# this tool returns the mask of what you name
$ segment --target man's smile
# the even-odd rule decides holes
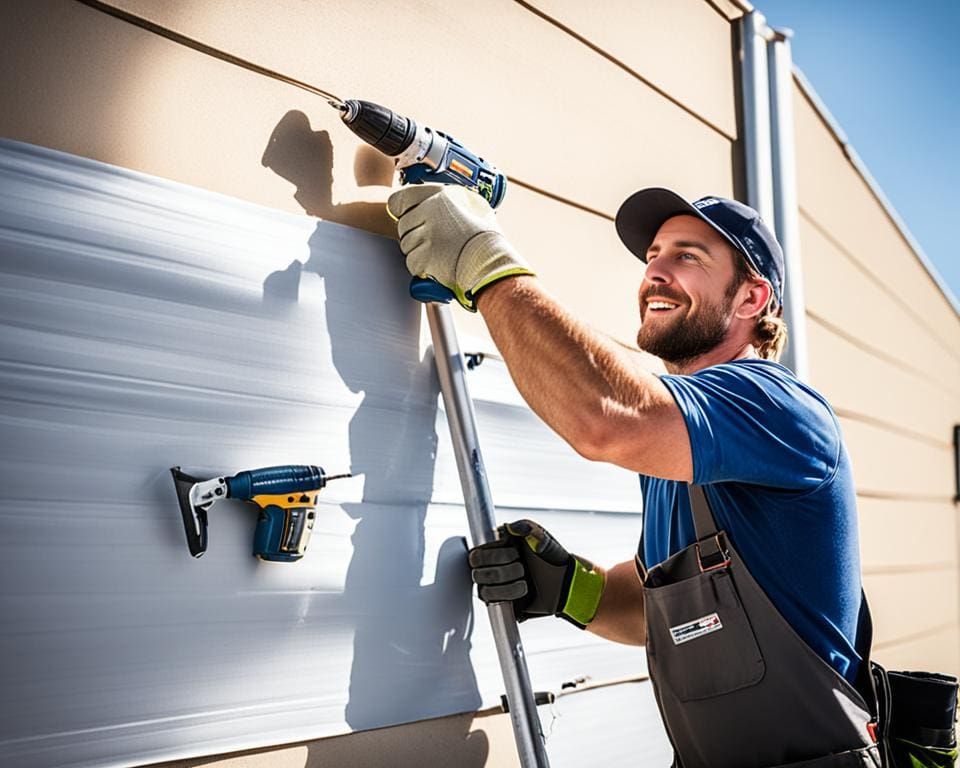
[[[660,299],[652,299],[647,301],[647,306],[648,310],[658,313],[668,312],[677,309],[680,305],[677,303]]]
[[[675,298],[664,294],[664,288],[658,290],[654,290],[647,294],[641,297],[641,321],[645,320],[648,315],[668,315],[685,306],[687,304],[679,298]]]

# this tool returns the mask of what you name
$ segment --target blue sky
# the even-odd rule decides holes
[[[752,0],[772,27],[793,29],[792,49],[794,62],[801,69],[843,129],[848,138],[956,298],[960,299],[960,90],[960,0]]]

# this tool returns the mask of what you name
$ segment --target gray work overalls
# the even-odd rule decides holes
[[[701,486],[690,485],[689,489],[697,541],[647,572],[637,556],[638,572],[644,585],[648,665],[660,711],[675,753],[674,768],[821,768],[881,766],[871,711],[866,699],[798,636],[757,584],[724,533],[718,530]],[[858,649],[869,649],[871,628],[868,608],[862,600]],[[861,679],[869,680],[869,658],[863,658]]]

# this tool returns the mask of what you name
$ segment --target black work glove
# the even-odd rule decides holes
[[[604,588],[605,576],[590,562],[571,554],[544,529],[532,520],[520,520],[499,527],[497,541],[475,547],[469,551],[469,561],[480,599],[487,603],[512,602],[518,621],[550,615],[562,617],[582,629],[594,618]]]

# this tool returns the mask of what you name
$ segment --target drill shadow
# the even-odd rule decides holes
[[[400,256],[388,267],[376,258],[330,247],[331,231],[321,223],[309,240],[310,256],[306,263],[295,261],[264,279],[264,301],[276,310],[297,303],[301,279],[323,279],[326,298],[323,307],[333,364],[348,389],[364,395],[349,423],[351,472],[364,475],[362,502],[342,506],[357,522],[352,538],[353,554],[346,576],[341,615],[354,624],[354,649],[345,719],[355,731],[478,709],[481,701],[469,654],[473,622],[472,591],[462,538],[449,538],[440,546],[434,583],[421,587],[425,548],[425,519],[432,492],[437,443],[436,427],[438,386],[431,356],[420,357],[419,337],[420,308],[406,297],[406,277]],[[297,184],[296,198],[309,214],[335,213],[337,223],[347,223],[341,213],[368,215],[373,204],[332,204],[332,146],[326,132],[312,132],[301,113],[288,113],[273,132],[263,163]],[[458,718],[464,729],[457,764],[483,765],[489,748],[483,731],[469,732],[470,718]],[[354,165],[358,183],[371,183],[383,169],[365,152]],[[375,210],[394,229],[381,204]],[[423,764],[422,744],[416,759]]]
[[[328,131],[312,131],[306,114],[292,109],[284,115],[271,134],[260,163],[296,186],[294,197],[307,214],[332,222],[351,226],[392,238],[396,238],[396,226],[388,215],[383,203],[354,202],[335,204],[333,200],[333,145]],[[355,153],[354,174],[358,186],[391,186],[393,180],[394,162],[369,147],[362,147]]]

